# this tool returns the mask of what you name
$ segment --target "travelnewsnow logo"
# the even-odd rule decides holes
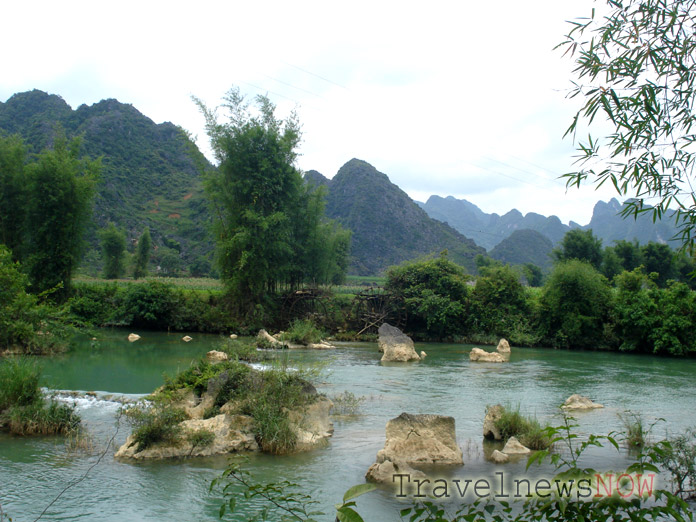
[[[656,487],[656,475],[652,473],[597,473],[593,475],[565,479],[553,478],[512,478],[502,472],[495,472],[496,479],[486,478],[413,478],[407,473],[394,474],[392,478],[396,491],[396,498],[420,498],[476,500],[489,498],[501,501],[507,501],[520,499],[556,497],[579,501],[590,501],[602,498],[615,497],[626,499],[651,497]]]

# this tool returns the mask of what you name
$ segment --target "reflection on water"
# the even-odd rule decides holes
[[[385,423],[402,412],[439,414],[455,416],[458,440],[464,451],[465,466],[449,472],[463,479],[491,474],[494,470],[485,459],[481,431],[486,405],[499,403],[515,406],[544,422],[559,423],[558,405],[573,393],[581,393],[605,405],[605,409],[576,414],[580,434],[605,433],[622,428],[618,414],[628,410],[641,413],[647,422],[663,417],[666,421],[656,426],[656,437],[696,424],[696,394],[684,392],[696,384],[696,361],[665,359],[612,353],[514,349],[510,364],[470,363],[466,345],[418,345],[429,354],[421,363],[381,366],[375,343],[342,344],[333,352],[293,351],[282,355],[292,367],[329,362],[319,379],[319,391],[331,396],[347,391],[366,397],[362,417],[336,420],[334,437],[326,448],[304,454],[281,457],[251,455],[246,465],[261,480],[287,480],[298,483],[318,500],[329,521],[332,507],[349,486],[364,482],[364,474],[383,445]],[[125,331],[102,331],[97,342],[83,341],[75,350],[56,359],[43,359],[46,387],[62,390],[96,391],[93,396],[60,394],[61,400],[75,402],[98,448],[103,449],[117,428],[115,422],[120,404],[151,391],[163,383],[163,373],[173,375],[219,343],[218,337],[192,334],[192,343],[182,343],[182,334],[141,333],[143,340],[128,344]],[[220,497],[208,494],[208,483],[226,467],[227,457],[159,462],[132,463],[113,460],[112,451],[76,486],[70,489],[48,510],[44,520],[160,521],[216,520]],[[33,520],[66,485],[83,476],[99,456],[67,456],[61,438],[21,439],[2,435],[0,439],[0,504],[17,521]],[[360,510],[370,520],[398,520],[398,502],[387,493],[375,493],[359,499]],[[593,448],[585,464],[602,469],[623,467],[627,461],[626,453]],[[504,466],[507,475],[522,474],[526,463],[522,460]],[[130,430],[121,422],[114,442],[122,444]]]

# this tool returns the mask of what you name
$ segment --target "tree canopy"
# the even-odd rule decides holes
[[[693,109],[696,98],[696,40],[693,36],[696,26],[696,8],[693,2],[680,0],[607,0],[607,12],[592,10],[592,16],[571,22],[572,27],[559,47],[574,59],[577,79],[570,93],[570,98],[578,98],[583,102],[566,133],[575,137],[590,128],[587,138],[578,140],[580,170],[566,175],[568,184],[578,186],[589,179],[599,185],[611,183],[619,194],[634,197],[624,209],[625,216],[648,212],[658,218],[674,209],[684,245],[693,246],[696,223],[696,199],[692,185],[695,161],[694,152],[696,114]]]
[[[280,120],[275,113],[276,108],[266,96],[255,97],[255,112],[235,88],[224,99],[223,107],[227,112],[227,122],[219,122],[214,111],[209,110],[201,101],[196,100],[205,117],[207,129],[219,168],[209,176],[206,187],[213,209],[217,258],[220,274],[239,306],[246,307],[262,302],[266,294],[276,292],[284,287],[294,288],[305,282],[328,282],[339,279],[345,272],[349,235],[335,224],[328,223],[323,217],[323,192],[304,182],[295,162],[301,137],[300,125],[295,112]]]

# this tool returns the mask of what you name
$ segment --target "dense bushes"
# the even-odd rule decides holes
[[[69,303],[70,311],[76,319],[98,326],[131,326],[145,329],[212,332],[217,333],[237,329],[237,324],[227,311],[223,296],[210,292],[186,291],[158,281],[148,281],[141,283],[134,283],[122,288],[114,284],[97,285],[79,284],[75,286],[74,296]]]
[[[74,409],[68,405],[60,404],[52,400],[45,400],[39,387],[40,371],[35,361],[21,358],[0,359],[0,429],[16,435],[39,435],[66,434],[79,429],[81,421]]]
[[[64,348],[68,337],[73,331],[65,320],[63,307],[41,303],[38,297],[27,293],[28,277],[21,272],[19,263],[13,262],[9,250],[0,244],[0,352],[7,349],[17,352],[37,354],[50,353]]]
[[[467,283],[469,277],[458,267],[444,258],[409,263],[389,270],[386,288],[403,298],[403,308],[407,315],[406,331],[420,339],[456,339],[474,342],[494,342],[502,336],[519,346],[550,346],[559,348],[606,349],[673,355],[687,355],[696,352],[696,294],[683,282],[668,281],[665,288],[660,288],[656,282],[657,274],[646,275],[641,267],[629,272],[623,271],[614,277],[613,285],[589,263],[573,258],[558,262],[542,289],[521,286],[517,273],[509,267],[495,264],[480,267],[481,274],[472,290]]]

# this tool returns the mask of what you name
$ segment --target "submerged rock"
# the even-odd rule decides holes
[[[494,450],[491,455],[490,460],[497,464],[507,463],[510,459],[508,455],[498,450]]]
[[[497,405],[491,406],[486,409],[486,413],[483,425],[483,436],[488,439],[502,440],[502,436],[499,429],[496,426],[496,422],[501,418],[503,411],[503,406],[499,404]]]
[[[127,338],[129,342],[134,342],[142,338],[137,334],[133,333],[130,333]]]
[[[399,329],[384,322],[378,330],[379,334],[378,347],[383,354],[381,362],[403,362],[416,361],[420,360],[420,356],[416,353],[412,339],[406,335]]]
[[[500,363],[509,361],[509,355],[505,355],[501,353],[495,352],[487,352],[482,349],[478,348],[473,348],[470,353],[470,361],[481,362],[491,362]]]
[[[463,464],[462,451],[458,445],[456,439],[454,418],[440,415],[402,413],[399,417],[389,420],[386,426],[386,440],[384,448],[377,453],[376,462],[369,469],[366,474],[366,480],[386,484],[392,484],[394,473],[408,473],[419,476],[412,467],[440,465],[450,466]]]
[[[502,453],[508,455],[527,454],[532,453],[530,449],[522,445],[516,437],[510,437],[503,448]]]
[[[594,402],[587,397],[577,394],[573,394],[567,399],[561,407],[564,409],[594,409],[603,408],[604,406],[600,404]]]

